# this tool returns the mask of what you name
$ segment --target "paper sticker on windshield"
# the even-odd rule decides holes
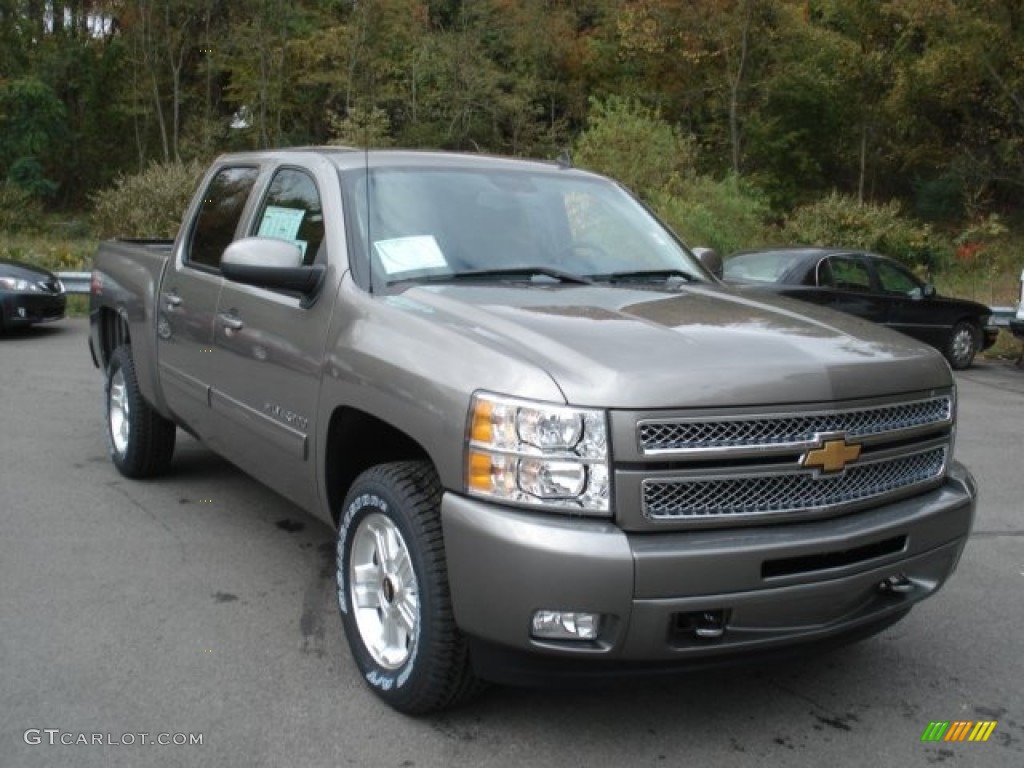
[[[304,209],[294,209],[275,206],[266,206],[257,236],[295,241],[305,213]]]
[[[390,275],[404,272],[447,267],[447,262],[435,238],[430,235],[424,235],[376,241],[374,245],[382,266],[386,273]]]

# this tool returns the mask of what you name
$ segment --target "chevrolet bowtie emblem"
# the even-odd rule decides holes
[[[847,464],[855,461],[859,458],[862,448],[860,444],[849,444],[843,436],[838,438],[824,440],[819,448],[814,449],[805,454],[801,461],[803,468],[817,469],[825,473],[839,472],[845,468]]]

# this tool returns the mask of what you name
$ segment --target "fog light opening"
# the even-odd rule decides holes
[[[572,611],[540,610],[533,615],[531,623],[531,636],[536,639],[549,640],[559,640],[592,641],[597,639],[600,630],[601,620],[601,614],[595,613]]]

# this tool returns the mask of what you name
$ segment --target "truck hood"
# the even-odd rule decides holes
[[[546,371],[560,388],[569,404],[632,409],[758,405],[818,402],[863,398],[952,386],[952,374],[939,353],[904,336],[856,318],[782,298],[742,294],[728,288],[705,285],[671,289],[601,285],[550,285],[506,283],[499,285],[418,285],[388,300],[412,311],[429,313],[454,331]]]

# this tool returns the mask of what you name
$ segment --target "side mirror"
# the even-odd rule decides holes
[[[722,259],[714,249],[707,247],[696,247],[691,250],[705,268],[718,279],[723,279],[724,272],[724,268]]]
[[[316,292],[320,285],[325,269],[321,265],[303,266],[303,251],[294,243],[280,239],[260,237],[249,237],[232,242],[224,252],[220,266],[223,276],[231,281],[265,288],[298,292],[308,297]]]
[[[934,297],[936,294],[936,290],[934,286],[930,283],[925,283],[922,288],[922,292],[921,293],[922,297],[926,299]]]

